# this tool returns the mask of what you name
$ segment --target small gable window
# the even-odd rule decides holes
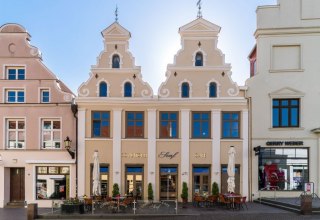
[[[210,98],[214,98],[217,97],[217,87],[215,82],[211,82],[209,86],[209,96]]]
[[[103,82],[101,82],[99,86],[99,97],[107,97],[107,83]]]
[[[113,54],[112,61],[112,68],[120,68],[120,59],[119,55],[115,54],[114,56]]]
[[[130,82],[126,82],[124,86],[124,97],[132,97],[132,86]]]
[[[196,55],[195,60],[195,66],[203,66],[203,54],[200,52],[199,51]]]
[[[188,98],[189,96],[189,84],[187,82],[183,82],[185,83],[182,83],[181,91],[182,89],[181,93],[182,91],[181,96],[183,98]]]

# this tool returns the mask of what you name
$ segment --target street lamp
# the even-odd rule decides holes
[[[75,157],[75,152],[73,151],[71,151],[71,142],[73,142],[69,139],[68,135],[64,141],[65,147],[68,152],[72,158],[73,160]]]

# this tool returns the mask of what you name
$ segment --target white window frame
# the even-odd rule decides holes
[[[9,69],[14,69],[16,70],[16,74],[15,79],[12,80],[25,80],[26,78],[26,68],[25,66],[15,65],[6,65],[5,68],[6,79],[9,80]],[[24,69],[25,73],[24,71],[24,79],[18,79],[18,70],[20,69]]]
[[[49,88],[40,88],[40,103],[50,103],[51,101],[51,93]],[[43,99],[44,95],[43,97],[43,92],[48,92],[49,94],[49,98],[48,102],[44,102]]]
[[[5,96],[6,103],[25,103],[26,101],[26,94],[24,89],[12,89],[8,88],[6,89],[5,90],[5,94],[6,98]],[[15,92],[15,101],[13,102],[9,102],[9,92]],[[24,101],[22,102],[18,102],[18,92],[23,92],[24,94]]]
[[[41,149],[50,149],[48,150],[55,149],[60,149],[62,148],[61,143],[62,145],[62,122],[61,118],[41,118],[41,140],[40,140],[41,142],[40,147],[41,145]],[[44,132],[50,132],[50,140],[49,140],[51,143],[60,143],[60,145],[59,147],[55,147],[55,144],[51,148],[50,146],[46,147],[44,147]],[[53,138],[53,133],[59,131],[60,133],[59,137],[59,141],[54,141]],[[50,121],[51,123],[51,129],[44,129],[44,122],[46,121]],[[58,129],[53,129],[53,122],[55,121],[59,121],[60,123],[60,128]]]
[[[11,149],[9,150],[16,149],[25,149],[26,143],[26,122],[25,118],[6,118],[5,122],[6,124],[6,145],[5,143],[6,149]],[[9,134],[12,130],[13,131],[17,134],[14,135],[16,136],[15,141],[15,147],[10,147],[9,140]],[[24,146],[20,148],[16,146],[19,144],[19,132],[24,132]],[[16,128],[14,129],[9,129],[9,122],[15,122],[16,124]],[[20,122],[23,121],[24,123],[24,129],[19,129],[18,126],[18,122]]]

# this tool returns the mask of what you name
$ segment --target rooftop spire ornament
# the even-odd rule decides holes
[[[118,8],[116,4],[115,17],[115,21],[118,22]]]
[[[201,0],[198,0],[197,5],[199,10],[198,11],[197,18],[202,18],[201,4],[202,4]]]

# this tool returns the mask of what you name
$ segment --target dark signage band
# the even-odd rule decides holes
[[[303,141],[270,141],[266,142],[266,145],[269,146],[284,146],[282,145],[289,146],[300,146],[304,145]]]

